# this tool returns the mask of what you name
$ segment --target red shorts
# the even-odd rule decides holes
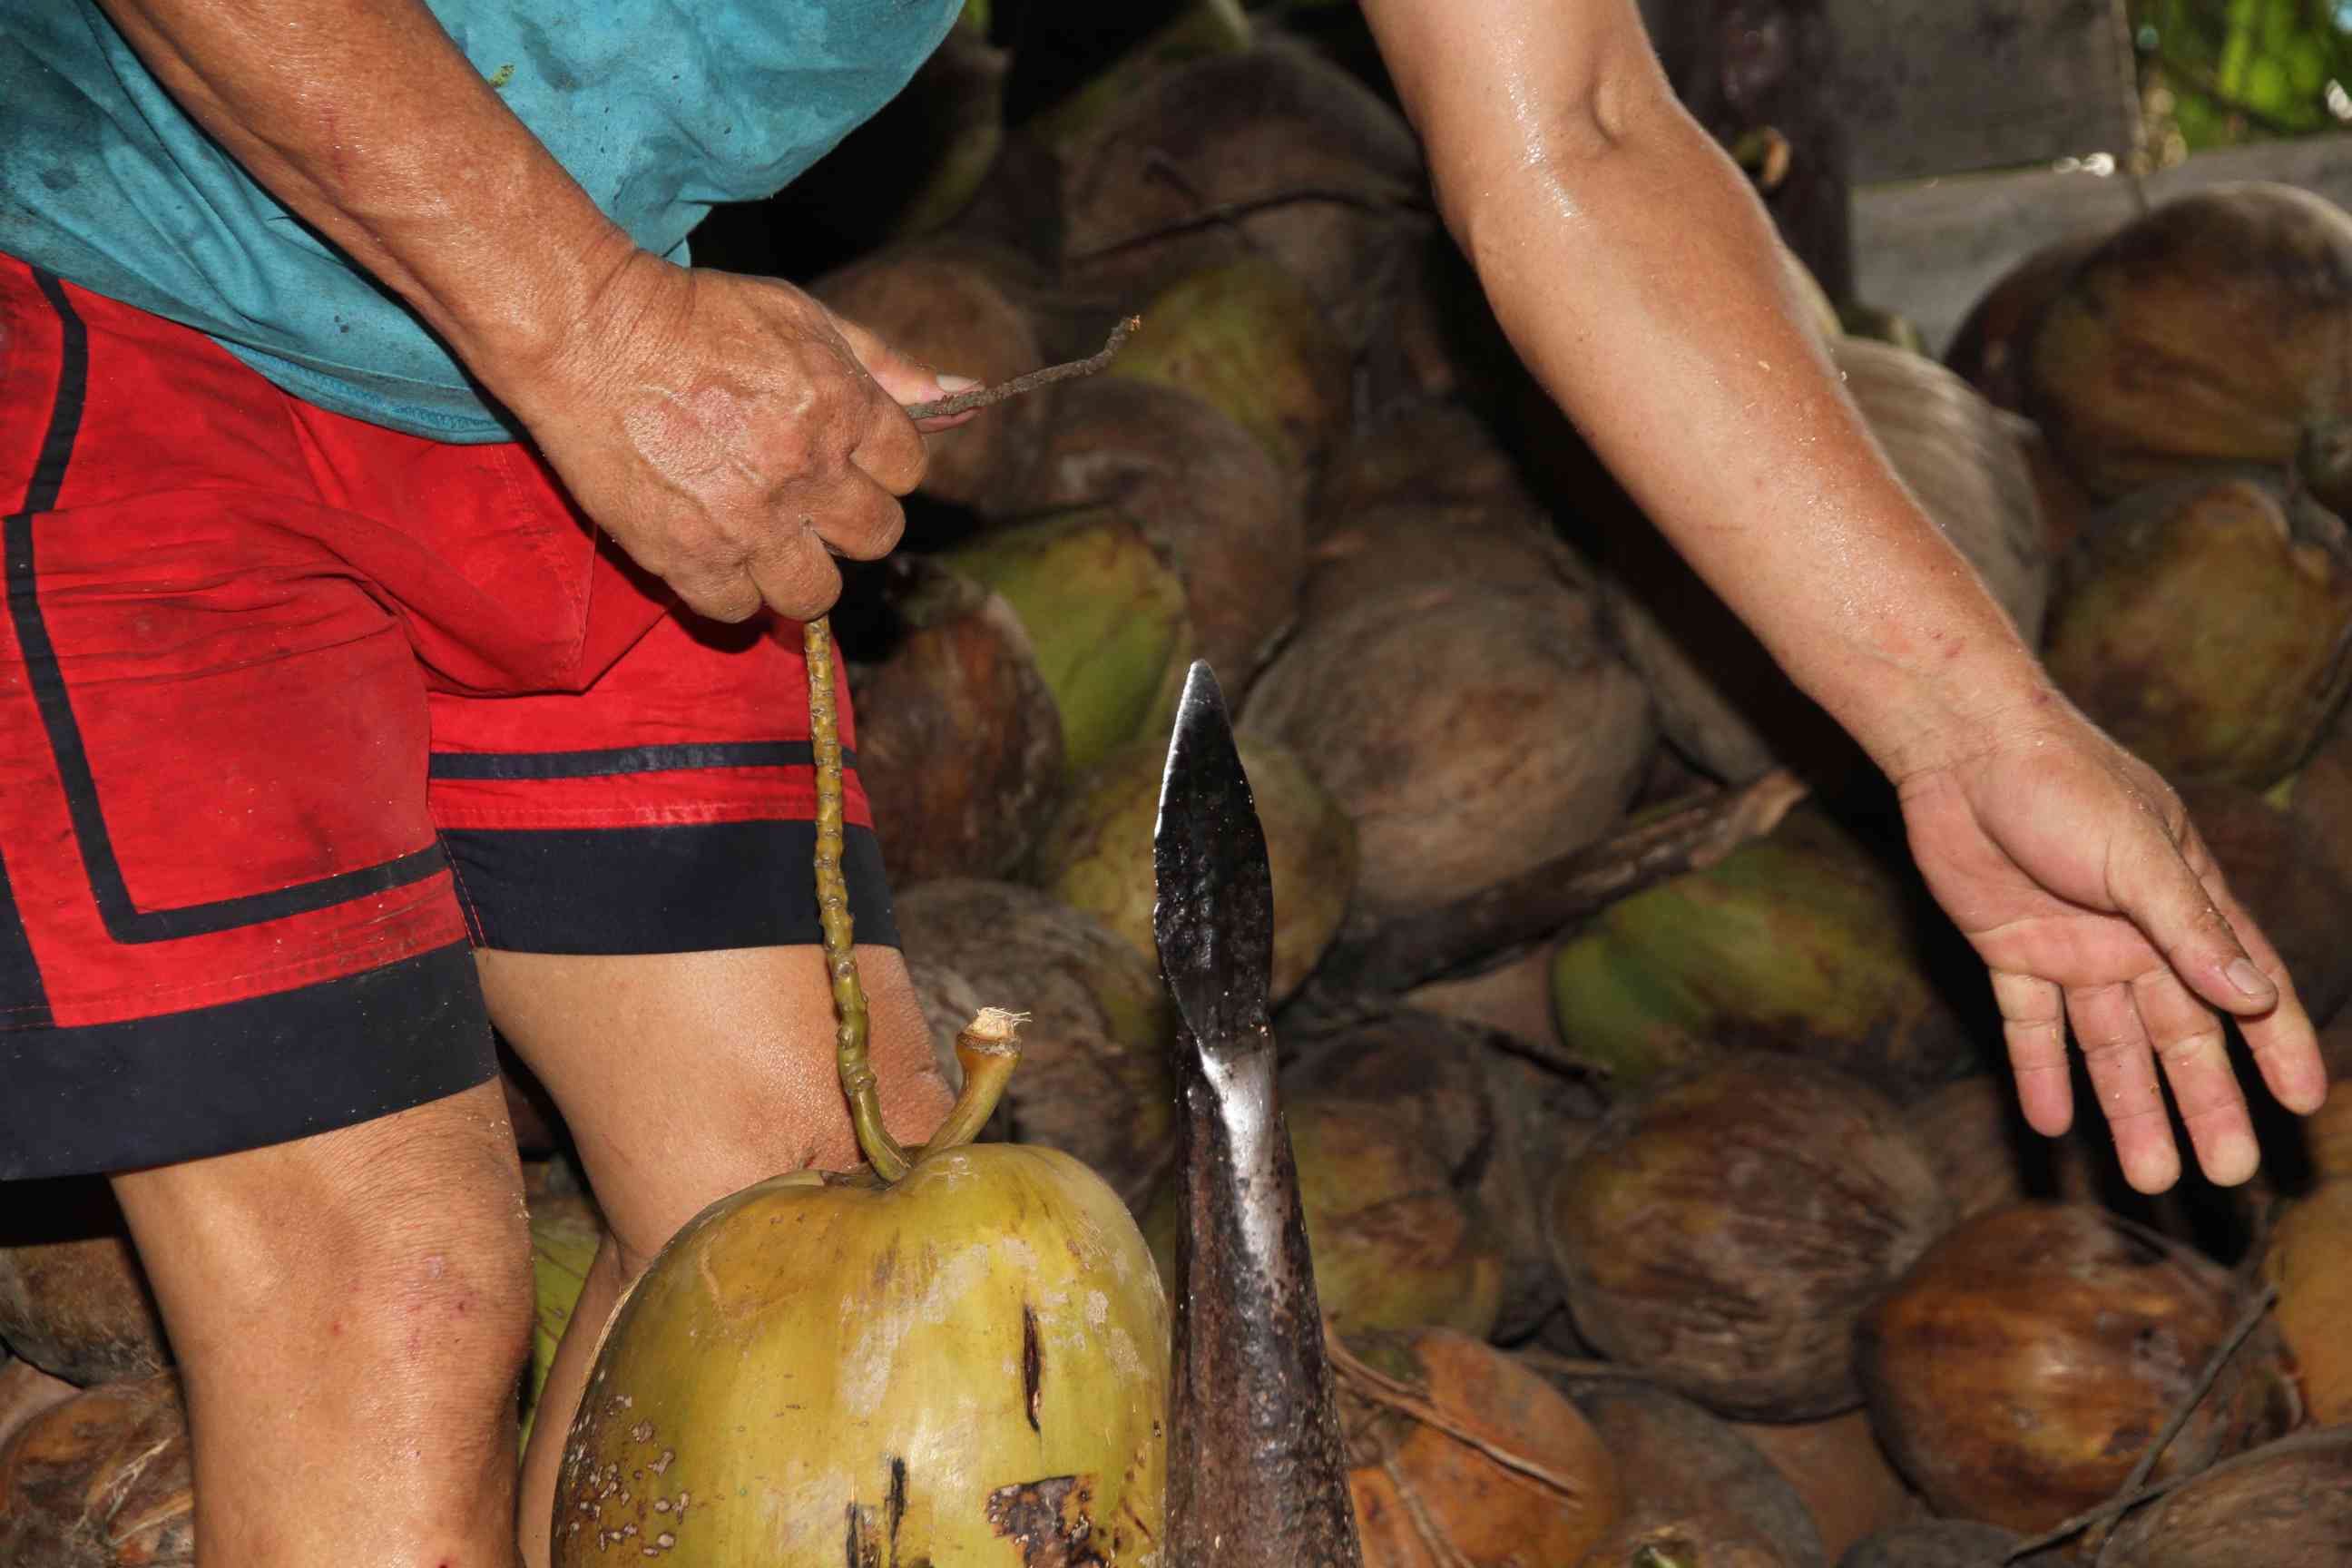
[[[812,866],[814,796],[800,626],[766,619],[734,627],[693,618],[586,525],[526,447],[442,445],[324,412],[288,395],[205,337],[0,257],[0,524],[7,595],[0,626],[0,1178],[119,1170],[257,1146],[383,1115],[486,1081],[495,1059],[470,945],[564,954],[673,952],[818,942]],[[896,943],[878,847],[853,773],[845,863],[859,941]]]

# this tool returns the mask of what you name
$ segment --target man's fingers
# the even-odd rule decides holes
[[[2219,1016],[2186,990],[2168,970],[2158,969],[2140,978],[2133,986],[2137,1010],[2147,1030],[2204,1173],[2218,1185],[2235,1185],[2252,1176],[2261,1158],[2244,1098],[2229,1058],[2225,1033]]]
[[[2119,910],[2137,925],[2188,987],[2211,1005],[2235,1016],[2258,1015],[2278,1005],[2278,985],[2257,965],[2209,889],[2168,837],[2151,825],[2147,831],[2132,835],[2130,845],[2109,868],[2109,889]]]
[[[722,571],[672,574],[666,578],[681,601],[692,611],[709,619],[731,624],[749,620],[761,610],[766,598],[759,586],[740,566]]]
[[[1990,975],[2022,1110],[2028,1124],[2042,1135],[2055,1137],[2066,1131],[2073,1120],[2073,1093],[2061,990],[2055,984],[2034,976],[1996,971]]]
[[[843,587],[840,574],[817,535],[803,531],[794,539],[780,542],[776,547],[755,555],[748,563],[748,575],[761,601],[787,620],[806,621],[827,612],[837,600]]]
[[[2130,986],[2122,984],[2078,989],[2068,994],[2065,1005],[2101,1110],[2109,1125],[2126,1181],[2142,1193],[2162,1192],[2179,1179],[2180,1167],[2163,1095],[2155,1072],[2147,1030],[2137,1011]]]

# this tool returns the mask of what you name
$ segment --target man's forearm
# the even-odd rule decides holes
[[[1797,312],[1768,216],[1733,165],[1669,96],[1626,5],[1580,0],[1589,28],[1568,26],[1551,0],[1475,0],[1473,16],[1412,0],[1366,0],[1402,66],[1406,97],[1427,143],[1440,202],[1517,352],[1653,520],[1799,682],[1889,770],[1898,773],[1934,760],[1939,739],[1969,731],[1973,721],[2043,700],[2041,672],[1996,602],[1894,476]]]
[[[417,310],[494,394],[508,397],[560,348],[563,334],[635,247],[484,81],[419,0],[99,0],[135,49],[182,106],[265,186]]]

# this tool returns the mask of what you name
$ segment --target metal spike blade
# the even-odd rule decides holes
[[[1206,661],[1195,661],[1188,672],[1164,773],[1154,834],[1155,931],[1165,981],[1188,1028],[1202,1047],[1214,1054],[1241,1046],[1267,1028],[1272,965],[1273,901],[1265,841],[1218,682]]]

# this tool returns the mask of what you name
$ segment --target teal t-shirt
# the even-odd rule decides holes
[[[0,0],[0,250],[87,288],[205,331],[277,384],[320,406],[396,428],[459,443],[510,439],[514,432],[438,340],[395,298],[291,215],[176,107],[92,0]],[[961,0],[427,0],[465,55],[604,209],[647,250],[683,262],[688,234],[713,204],[761,198],[785,186],[898,92],[950,28]]]

